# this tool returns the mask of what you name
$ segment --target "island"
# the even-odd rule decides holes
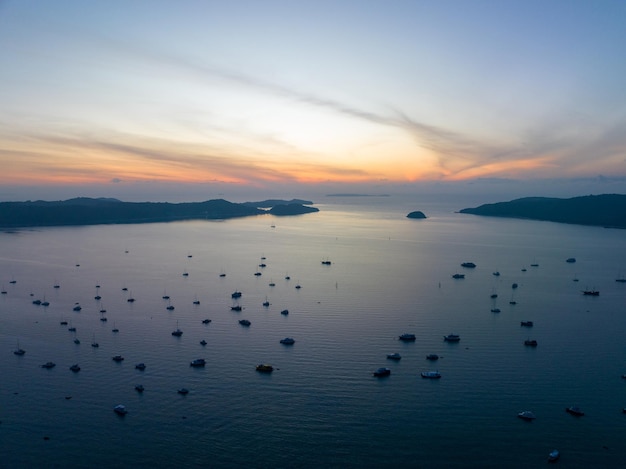
[[[124,224],[166,222],[199,219],[211,220],[260,215],[269,213],[275,215],[287,215],[309,213],[320,209],[292,203],[275,204],[271,210],[264,210],[255,206],[218,199],[201,202],[180,203],[152,202],[124,202],[117,199],[80,197],[62,201],[46,201],[0,202],[0,228],[84,225],[109,224]]]
[[[300,205],[313,205],[313,202],[311,201],[300,199],[283,200],[279,199],[266,199],[266,200],[254,202],[244,202],[243,205],[256,208],[272,208],[279,205],[291,205],[295,204]]]
[[[427,218],[425,214],[423,212],[419,211],[415,211],[411,212],[406,216],[407,218],[416,219],[425,219]]]
[[[603,194],[575,197],[565,199],[561,198],[531,197],[516,199],[508,202],[502,202],[482,205],[478,207],[461,209],[459,213],[487,216],[527,219],[612,228],[626,228],[626,195],[620,194]]]

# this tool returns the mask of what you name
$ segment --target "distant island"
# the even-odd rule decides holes
[[[413,211],[406,215],[407,218],[416,219],[425,219],[427,218],[425,214],[423,212],[419,211]]]
[[[389,197],[389,194],[372,194],[350,193],[334,193],[332,194],[326,194],[326,197]]]
[[[82,197],[61,201],[0,202],[0,228],[80,225],[148,223],[203,219],[212,220],[259,215],[269,213],[275,215],[293,215],[317,212],[319,209],[290,201],[274,201],[266,206],[261,203],[234,203],[221,199],[190,203],[125,202],[110,198],[87,198]],[[262,210],[259,206],[273,207],[269,210]]]
[[[576,197],[566,199],[558,198],[532,197],[518,199],[506,202],[487,204],[474,208],[467,208],[460,210],[460,213],[499,217],[517,218],[574,224],[618,228],[626,228],[626,195],[618,194],[605,194]]]
[[[249,207],[260,208],[272,208],[281,205],[313,205],[313,202],[311,201],[300,199],[283,200],[279,199],[266,199],[266,200],[254,202],[245,202],[241,204]]]

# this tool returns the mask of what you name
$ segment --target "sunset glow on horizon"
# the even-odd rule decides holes
[[[527,179],[611,176],[626,178],[626,64],[618,59],[626,48],[626,6],[623,2],[535,1],[366,2],[141,1],[90,3],[62,0],[57,2],[11,1],[0,3],[0,184],[7,186],[124,185],[146,182],[266,186],[281,185],[412,183],[423,181],[459,181],[480,178]]]

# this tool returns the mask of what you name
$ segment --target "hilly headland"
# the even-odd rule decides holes
[[[467,208],[460,210],[460,213],[498,217],[516,218],[584,225],[609,227],[614,228],[626,228],[626,195],[620,194],[604,194],[565,198],[530,197],[517,199],[507,202],[502,202],[482,205],[474,208]]]

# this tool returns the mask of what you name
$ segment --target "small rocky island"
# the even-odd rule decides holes
[[[626,228],[626,195],[620,194],[604,194],[577,197],[565,199],[559,198],[532,197],[517,199],[511,201],[482,205],[478,207],[461,209],[460,213],[499,217],[528,219],[554,222],[615,228]]]
[[[61,201],[0,202],[0,228],[109,224],[153,223],[199,219],[211,220],[260,215],[269,213],[275,215],[291,215],[317,212],[319,209],[290,201],[271,201],[240,203],[235,203],[220,199],[199,202],[185,203],[126,202],[110,198],[89,198],[82,197]],[[272,207],[268,211],[258,207]]]
[[[412,212],[411,212],[406,216],[407,218],[416,219],[425,219],[427,218],[425,214],[421,211],[414,211]]]

